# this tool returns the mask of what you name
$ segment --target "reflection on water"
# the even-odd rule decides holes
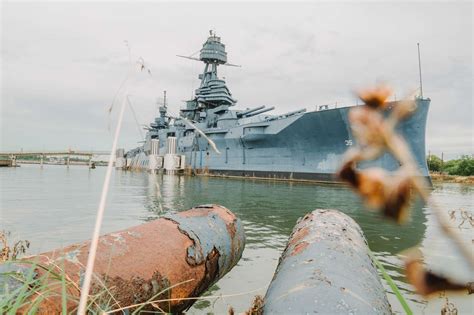
[[[382,219],[376,214],[365,210],[358,198],[347,187],[270,181],[155,175],[139,172],[118,172],[114,174],[103,229],[104,233],[132,226],[144,221],[154,219],[165,213],[187,209],[199,204],[211,203],[222,204],[241,217],[246,232],[247,242],[242,259],[234,269],[207,292],[207,295],[223,295],[216,301],[200,301],[191,309],[191,313],[211,312],[224,313],[230,304],[238,311],[246,310],[254,294],[263,294],[271,279],[281,251],[297,219],[315,208],[331,208],[338,209],[348,214],[360,224],[368,240],[369,245],[411,301],[415,310],[421,311],[426,309],[426,303],[412,293],[400,271],[400,263],[396,253],[432,238],[438,231],[429,232],[434,221],[421,202],[414,203],[410,222],[402,227]],[[39,252],[90,238],[104,175],[105,167],[91,170],[81,167],[45,166],[43,170],[36,166],[23,165],[19,168],[0,169],[1,200],[0,209],[1,229],[10,230],[18,239],[29,239],[32,243],[32,252]],[[473,191],[471,187],[452,184],[436,186],[434,193],[448,208],[459,207],[469,208]],[[401,308],[392,294],[388,296],[395,312]]]

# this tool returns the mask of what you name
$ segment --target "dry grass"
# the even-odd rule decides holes
[[[433,182],[457,183],[464,184],[474,184],[474,176],[464,176],[452,175],[437,173],[430,173],[431,178]]]

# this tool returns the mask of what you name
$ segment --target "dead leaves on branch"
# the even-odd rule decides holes
[[[351,109],[348,116],[353,137],[355,138],[357,145],[346,153],[344,162],[338,172],[339,177],[350,185],[361,197],[368,208],[377,211],[387,218],[403,224],[408,217],[412,197],[417,194],[435,210],[439,223],[444,227],[443,231],[463,250],[464,258],[470,262],[469,249],[465,248],[456,236],[451,233],[439,214],[439,207],[428,201],[428,195],[425,190],[426,184],[415,163],[410,150],[404,138],[397,133],[395,128],[400,121],[407,118],[416,111],[416,102],[412,100],[400,101],[393,105],[387,101],[391,94],[391,89],[385,86],[381,86],[361,92],[359,96],[366,106],[362,106]],[[465,284],[459,284],[426,270],[421,259],[410,257],[406,261],[405,267],[407,278],[421,295],[426,295],[443,290],[467,291],[472,294],[472,282]],[[387,151],[401,164],[397,170],[390,172],[378,167],[373,167],[362,169],[357,167],[359,163],[376,159]],[[461,211],[461,227],[466,221],[474,225],[473,215]],[[450,216],[454,217],[455,213],[451,211]]]
[[[0,254],[0,262],[4,262],[10,260],[15,260],[19,255],[25,254],[31,243],[27,240],[22,240],[15,242],[13,246],[9,245],[8,239],[10,236],[10,232],[0,231],[0,241],[1,245]]]
[[[359,97],[369,108],[374,109],[383,109],[387,103],[387,99],[392,95],[392,89],[386,85],[379,85],[372,89],[367,89],[359,92]]]
[[[470,294],[474,293],[474,282],[459,283],[437,274],[425,268],[421,255],[418,250],[409,250],[405,260],[405,272],[407,279],[415,288],[418,293],[424,296],[429,296],[435,293],[445,291],[457,292]]]
[[[357,170],[353,161],[346,162],[339,172],[339,177],[349,183],[359,194],[363,199],[366,205],[370,209],[375,210],[380,212],[388,218],[392,219],[399,223],[405,222],[408,216],[408,210],[410,205],[412,186],[411,179],[406,171],[401,170],[394,174],[392,174],[380,168],[370,168],[362,170]]]
[[[416,109],[416,102],[410,100],[397,102],[395,106],[389,106],[387,100],[392,92],[388,86],[379,86],[373,89],[363,91],[358,95],[367,106],[355,107],[349,113],[349,121],[353,135],[358,145],[346,153],[346,159],[338,173],[340,178],[350,184],[353,189],[361,196],[368,207],[378,211],[386,217],[394,220],[399,223],[403,223],[407,217],[413,188],[419,189],[425,185],[416,182],[420,176],[417,171],[407,145],[403,138],[396,133],[395,128],[398,122],[412,114]],[[375,159],[385,152],[389,152],[398,159],[401,167],[394,172],[388,172],[381,168],[375,167],[364,169],[357,169],[358,163]],[[390,113],[385,112],[390,108]]]

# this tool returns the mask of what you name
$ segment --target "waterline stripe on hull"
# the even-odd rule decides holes
[[[326,173],[293,172],[274,172],[258,171],[236,170],[207,170],[202,173],[198,173],[198,175],[210,176],[217,177],[226,177],[247,178],[264,179],[269,180],[292,181],[299,181],[320,183],[333,184],[346,184],[340,180],[336,174]],[[431,178],[428,176],[423,176],[430,186],[432,186]]]

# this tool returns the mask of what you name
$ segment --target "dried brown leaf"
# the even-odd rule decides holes
[[[390,187],[387,191],[387,195],[383,209],[383,213],[385,216],[395,220],[397,223],[401,223],[405,222],[408,216],[408,211],[411,199],[412,183],[410,176],[397,175],[399,176],[394,176],[391,182]]]
[[[428,296],[434,293],[442,291],[465,291],[469,294],[473,294],[473,283],[469,282],[466,284],[462,284],[456,283],[444,277],[435,274],[430,271],[425,269],[421,260],[419,259],[408,259],[405,263],[405,272],[408,280],[415,288],[418,293],[424,296]]]
[[[358,188],[359,186],[359,176],[357,171],[355,168],[355,162],[351,161],[347,161],[341,168],[338,173],[338,177],[348,183],[354,188]]]
[[[415,101],[413,100],[406,100],[398,102],[396,106],[394,106],[393,110],[391,113],[391,118],[396,119],[394,120],[398,121],[402,120],[410,116],[416,111],[417,105]]]
[[[372,89],[367,89],[359,92],[359,98],[369,107],[373,109],[381,109],[385,107],[387,103],[386,102],[392,93],[392,89],[385,85],[380,85]]]
[[[250,308],[243,314],[248,315],[262,315],[263,313],[264,300],[262,296],[258,295],[256,295],[252,303]]]
[[[367,205],[372,208],[377,209],[381,208],[385,205],[386,201],[387,176],[387,172],[380,168],[370,168],[359,172],[359,180],[358,193],[363,197]]]

